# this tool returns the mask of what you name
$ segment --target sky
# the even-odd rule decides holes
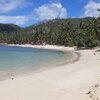
[[[57,18],[73,18],[90,17],[99,17],[100,13],[96,10],[99,9],[100,9],[100,0],[0,0],[0,23],[6,23],[15,24],[24,27],[40,22]]]

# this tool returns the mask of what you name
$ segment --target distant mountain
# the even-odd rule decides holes
[[[13,24],[0,24],[0,33],[16,33],[20,31],[21,29],[22,28],[18,26]]]

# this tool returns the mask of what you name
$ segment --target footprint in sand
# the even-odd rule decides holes
[[[100,100],[100,82],[98,82],[98,83],[90,87],[90,90],[85,94],[90,95],[88,96],[92,99],[90,100]]]

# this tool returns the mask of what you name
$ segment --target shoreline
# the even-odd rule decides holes
[[[100,82],[97,81],[100,81],[100,52],[96,52],[97,50],[95,49],[91,50],[87,49],[89,50],[80,50],[76,52],[79,53],[81,57],[80,57],[79,61],[76,62],[71,64],[65,64],[60,67],[51,68],[50,70],[45,70],[41,72],[29,75],[30,76],[17,77],[13,80],[10,79],[3,81],[0,82],[0,100],[40,100],[80,100],[100,100],[100,86],[99,88]],[[70,49],[73,51],[75,51],[76,50]],[[60,49],[64,47],[59,47]],[[91,99],[91,95],[93,95],[92,97]],[[95,93],[94,91],[95,89]]]
[[[75,51],[75,47],[68,47],[56,45],[38,45],[24,44],[21,45],[17,44],[7,44],[3,46],[13,46],[20,47],[31,48],[44,49],[53,50],[64,51],[68,50],[66,51]]]
[[[13,46],[20,47],[31,48],[42,49],[53,50],[60,51],[66,53],[66,51],[69,52],[73,53],[73,57],[74,55],[73,59],[67,62],[65,60],[64,64],[62,63],[61,65],[67,64],[70,63],[68,64],[73,63],[79,60],[80,56],[80,53],[78,52],[76,52],[76,48],[74,47],[68,47],[55,45],[36,45],[26,44],[22,45],[16,44],[8,44],[5,46]]]
[[[13,46],[17,47],[28,48],[32,48],[41,49],[54,50],[64,52],[66,56],[66,51],[68,53],[69,52],[74,56],[69,60],[65,60],[67,59],[61,60],[61,61],[57,63],[57,61],[55,64],[51,63],[53,64],[46,66],[48,67],[44,66],[43,68],[38,68],[40,69],[26,71],[25,69],[25,71],[13,72],[8,72],[7,76],[9,74],[11,74],[7,77],[2,78],[2,75],[0,81],[4,81],[10,79],[14,78],[12,79],[14,79],[18,77],[21,77],[31,75],[37,73],[43,72],[44,71],[49,70],[56,67],[60,67],[66,65],[74,63],[78,61],[80,57],[80,54],[74,51],[74,47],[66,47],[62,46],[50,45],[44,45],[46,46],[38,45],[33,45],[27,44],[23,45],[15,44],[5,44],[2,46],[9,46],[13,47]]]

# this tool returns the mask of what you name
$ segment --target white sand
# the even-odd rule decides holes
[[[99,83],[100,79],[100,52],[96,52],[96,55],[94,55],[95,50],[80,50],[82,51],[78,51],[81,55],[80,59],[79,61],[72,64],[67,65],[63,65],[60,67],[58,67],[43,71],[44,72],[37,73],[30,75],[22,77],[17,77],[12,80],[11,79],[3,81],[0,82],[0,100],[100,100],[100,89],[98,81]],[[67,50],[75,50],[72,48],[68,48],[52,46],[43,46],[46,48],[50,49],[50,48],[54,49]],[[29,47],[32,45],[26,45],[25,46]],[[98,85],[96,88],[95,84],[97,84],[98,82]],[[90,91],[92,93],[87,93]],[[95,89],[95,94],[94,92]],[[90,96],[93,95],[92,97]],[[36,45],[35,47],[37,47]]]

